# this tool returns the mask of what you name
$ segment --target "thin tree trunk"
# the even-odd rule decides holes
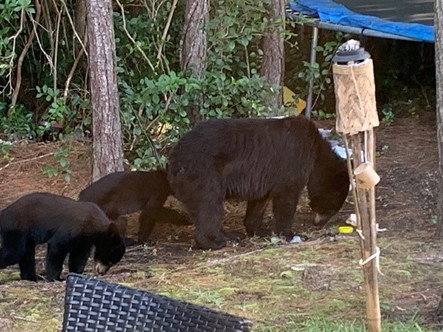
[[[93,181],[109,173],[123,170],[123,154],[121,132],[120,113],[118,95],[117,78],[115,69],[116,65],[115,46],[111,0],[87,0],[87,25],[89,52],[90,84],[92,110],[93,114]]]
[[[86,0],[77,0],[75,1],[74,18],[74,24],[76,31],[82,42],[85,42],[86,26],[86,19],[87,15]]]
[[[209,4],[208,0],[187,0],[185,14],[184,33],[182,38],[181,69],[190,69],[196,77],[200,79],[203,78],[205,70],[205,62],[207,50],[207,35],[204,27],[209,18]],[[203,96],[200,96],[200,102],[191,107],[188,116],[193,123],[200,121],[200,116],[199,112],[200,106],[203,102]]]
[[[437,204],[438,212],[438,228],[437,235],[441,238],[443,238],[443,122],[443,58],[443,33],[442,29],[443,19],[443,0],[435,0],[435,46],[436,80],[436,93],[437,101],[436,105],[437,119],[437,134],[439,158],[439,192]]]
[[[277,85],[281,87],[283,86],[284,72],[284,39],[282,33],[285,27],[283,22],[281,25],[277,20],[281,19],[284,23],[285,15],[285,9],[286,1],[280,0],[272,0],[269,17],[269,24],[262,41],[263,53],[263,61],[261,69],[261,75],[264,77],[266,82],[272,85]],[[275,95],[272,99],[270,99],[267,106],[272,109],[276,109],[282,105],[282,89],[280,93]]]

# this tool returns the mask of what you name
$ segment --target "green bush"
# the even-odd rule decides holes
[[[264,102],[281,88],[268,86],[258,74],[262,59],[262,52],[259,45],[267,24],[268,0],[261,7],[253,0],[219,0],[211,2],[210,20],[203,28],[207,31],[208,49],[205,65],[206,70],[202,78],[196,78],[189,71],[183,72],[180,68],[180,42],[184,21],[184,4],[180,2],[173,13],[172,22],[167,22],[172,10],[172,1],[154,2],[148,7],[137,0],[114,7],[114,21],[122,129],[127,162],[131,167],[147,169],[164,162],[163,152],[191,127],[194,113],[198,114],[200,119],[265,115],[276,115],[283,110],[269,110]],[[45,17],[24,59],[22,69],[22,87],[16,105],[11,104],[13,76],[16,72],[18,55],[22,52],[32,27],[29,17],[35,12],[31,0],[7,0],[0,8],[0,15],[4,19],[0,25],[0,71],[5,75],[0,81],[4,88],[0,94],[0,132],[7,134],[8,139],[25,138],[41,139],[55,123],[63,125],[63,134],[79,133],[84,135],[91,131],[91,115],[89,95],[87,89],[86,60],[84,56],[75,61],[81,49],[69,18],[74,16],[73,9],[57,2],[58,10],[69,10],[69,15],[63,15],[57,31],[56,15]]]

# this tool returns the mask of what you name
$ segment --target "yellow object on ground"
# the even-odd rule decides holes
[[[344,234],[349,234],[353,232],[354,230],[355,229],[351,226],[339,226],[338,231],[339,229],[339,233]]]
[[[285,106],[290,105],[295,103],[295,112],[298,116],[306,107],[306,103],[303,99],[296,97],[295,93],[287,87],[285,85],[283,88],[283,101]]]

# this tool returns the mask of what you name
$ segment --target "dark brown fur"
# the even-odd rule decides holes
[[[35,267],[35,247],[39,244],[47,243],[46,270],[46,277],[48,281],[59,280],[65,258],[69,253],[69,272],[82,273],[89,257],[93,246],[95,246],[94,258],[99,265],[95,266],[97,272],[104,273],[114,264],[120,261],[125,252],[125,245],[117,225],[109,221],[103,212],[96,204],[88,202],[78,202],[66,197],[48,193],[33,193],[22,197],[0,212],[0,233],[2,240],[2,246],[0,250],[0,269],[19,263],[21,279],[36,281],[37,277]]]
[[[111,220],[116,220],[121,216],[142,210],[139,219],[139,234],[138,239],[139,243],[143,243],[147,241],[154,227],[157,222],[165,222],[177,224],[190,224],[186,216],[174,210],[163,207],[166,200],[172,193],[164,170],[157,170],[148,172],[138,171],[128,171],[111,173],[96,181],[82,191],[79,195],[79,200],[93,202],[99,206]]]
[[[225,246],[227,237],[221,228],[223,213],[223,201],[227,198],[238,198],[248,202],[244,224],[249,235],[262,234],[261,225],[263,214],[268,200],[272,200],[275,222],[274,231],[288,238],[293,236],[292,229],[293,217],[303,188],[307,186],[312,208],[319,216],[320,223],[324,223],[340,209],[348,193],[349,183],[345,162],[331,150],[330,144],[324,140],[313,122],[303,116],[280,119],[232,119],[212,120],[200,123],[183,137],[172,150],[169,157],[168,179],[175,196],[185,204],[191,217],[196,226],[196,241],[203,248],[219,248]]]

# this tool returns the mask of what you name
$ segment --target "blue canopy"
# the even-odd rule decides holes
[[[289,2],[289,8],[293,11],[309,16],[318,18],[324,28],[328,28],[328,25],[337,25],[336,30],[340,30],[340,27],[357,28],[363,33],[366,29],[380,33],[379,37],[384,37],[396,39],[408,39],[417,41],[434,42],[434,0],[338,0],[334,1],[328,0],[297,0]],[[346,32],[352,31],[342,30]]]

